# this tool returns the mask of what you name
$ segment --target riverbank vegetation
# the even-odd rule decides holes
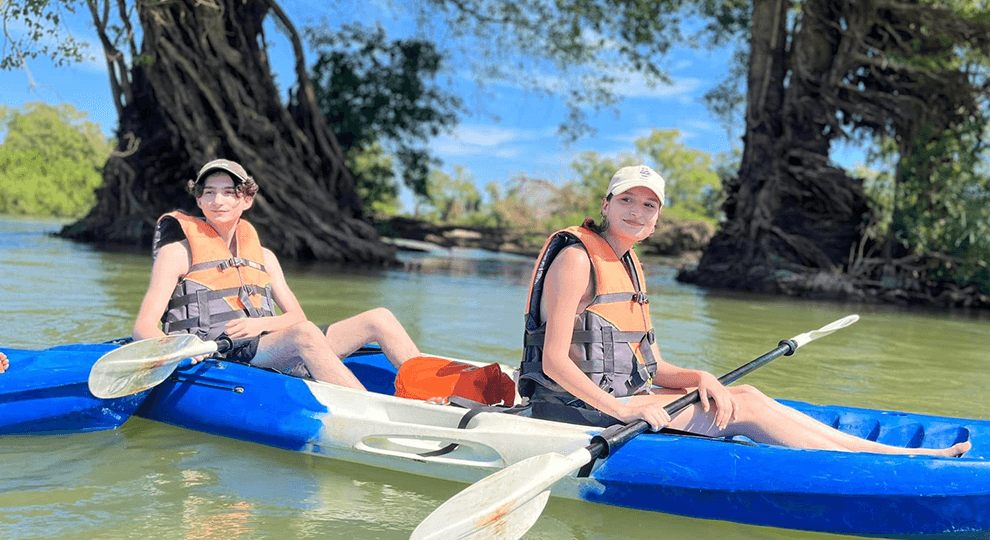
[[[601,197],[605,192],[612,174],[620,167],[645,163],[656,169],[667,180],[666,203],[662,214],[673,221],[700,220],[714,224],[718,218],[721,188],[721,176],[731,169],[731,164],[718,169],[716,162],[730,164],[732,157],[727,155],[712,156],[705,152],[687,147],[681,140],[678,130],[654,130],[650,135],[635,140],[630,152],[608,157],[595,152],[584,152],[570,166],[574,176],[570,179],[555,182],[522,174],[504,183],[490,182],[481,194],[470,171],[456,165],[452,174],[435,170],[428,179],[427,193],[418,196],[414,216],[436,223],[488,226],[547,232],[582,222],[587,217],[597,217],[600,213]]]
[[[598,213],[597,195],[615,167],[643,161],[659,169],[671,185],[667,216],[715,221],[719,226],[696,268],[686,268],[678,278],[702,286],[814,296],[837,296],[953,306],[990,306],[987,141],[990,108],[990,21],[983,7],[971,1],[825,0],[731,2],[487,0],[431,0],[415,3],[421,18],[445,26],[442,40],[389,41],[378,27],[346,27],[336,33],[298,32],[275,0],[181,0],[163,3],[88,1],[107,65],[121,139],[102,170],[103,186],[90,213],[61,232],[65,237],[100,243],[150,244],[155,218],[182,200],[181,179],[193,176],[197,164],[220,155],[240,161],[257,176],[270,179],[265,203],[254,210],[253,220],[284,257],[370,264],[393,264],[395,250],[383,244],[368,215],[394,212],[398,181],[417,193],[416,215],[436,222],[550,230]],[[511,80],[515,86],[564,97],[570,118],[559,129],[566,141],[588,132],[583,114],[619,100],[624,73],[665,84],[673,47],[730,47],[737,54],[724,82],[704,96],[709,107],[745,143],[738,156],[707,157],[682,146],[677,133],[660,129],[640,140],[627,156],[583,155],[573,163],[574,178],[564,181],[521,176],[478,190],[470,172],[451,164],[441,170],[429,152],[428,139],[458,123],[462,104],[435,82],[458,43],[466,72],[483,84]],[[58,10],[76,1],[34,2],[15,0],[2,4],[7,19],[35,30],[9,42],[0,66],[9,69],[37,56],[77,62],[78,46],[67,40],[54,50],[30,35],[58,36]],[[292,45],[295,81],[283,97],[268,62],[263,22],[271,18]],[[838,144],[856,144],[872,152],[869,170],[850,171],[831,160]],[[312,70],[303,57],[303,36],[321,52]],[[30,167],[15,159],[11,171]]]
[[[0,146],[0,213],[19,215],[40,215],[62,217],[80,217],[90,210],[96,202],[95,190],[102,185],[102,168],[113,147],[113,142],[105,137],[99,124],[85,120],[87,116],[68,104],[53,106],[42,103],[29,103],[19,110],[0,106],[0,123],[4,133],[3,142]]]

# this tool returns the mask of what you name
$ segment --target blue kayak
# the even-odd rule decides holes
[[[0,349],[9,358],[10,366],[7,372],[0,374],[0,434],[84,432],[118,428],[131,416],[149,392],[115,399],[98,399],[90,393],[87,383],[90,369],[101,355],[118,347],[113,344],[94,345],[66,345],[38,351],[11,349]]]
[[[945,447],[969,439],[973,448],[962,458],[903,456],[793,449],[736,440],[713,439],[673,434],[643,434],[585,472],[572,475],[554,485],[553,495],[603,504],[701,518],[812,531],[892,538],[989,538],[990,529],[990,421],[964,419],[788,401],[783,402],[843,431],[883,442],[908,447]],[[393,397],[395,370],[377,349],[366,348],[345,361],[371,392],[358,391],[212,359],[193,366],[183,365],[166,381],[151,391],[136,415],[190,429],[294,451],[459,482],[473,482],[529,457],[553,452],[567,454],[587,445],[598,429],[533,419],[520,414],[480,413],[460,428],[465,409]],[[93,346],[92,362],[105,351],[105,346]],[[42,350],[38,356],[64,353]]]

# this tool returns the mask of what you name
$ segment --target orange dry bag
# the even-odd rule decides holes
[[[396,396],[413,399],[425,400],[436,397],[458,396],[474,401],[490,405],[502,403],[507,406],[514,405],[515,389],[514,381],[502,371],[499,365],[495,363],[480,367],[435,357],[421,356],[409,359],[401,365],[395,380]]]

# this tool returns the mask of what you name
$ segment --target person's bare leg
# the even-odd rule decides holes
[[[314,379],[342,386],[364,390],[363,385],[326,343],[324,335],[314,323],[303,322],[284,330],[263,335],[260,339],[257,353],[251,364],[260,367],[268,367],[287,372],[301,359]]]
[[[730,387],[737,406],[734,420],[722,431],[715,426],[712,413],[705,413],[699,404],[695,404],[673,418],[670,427],[700,434],[718,437],[722,436],[743,435],[757,442],[793,447],[856,452],[868,452],[890,454],[916,454],[946,456],[960,456],[971,447],[969,442],[960,443],[944,449],[908,448],[886,445],[844,433],[769,398],[751,386],[744,385]],[[632,399],[659,399],[668,404],[679,395],[660,394],[656,396],[637,396]]]
[[[367,343],[376,342],[381,346],[386,356],[396,368],[409,359],[422,354],[394,315],[387,308],[377,308],[359,314],[331,325],[326,332],[326,342],[338,358],[345,358]]]

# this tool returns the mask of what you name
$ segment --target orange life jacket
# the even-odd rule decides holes
[[[567,404],[578,400],[543,373],[542,363],[546,324],[540,322],[540,306],[547,269],[563,248],[581,242],[590,257],[594,274],[594,297],[590,305],[577,317],[572,342],[580,352],[579,358],[573,358],[578,367],[604,390],[618,397],[631,395],[649,387],[656,372],[656,361],[650,345],[655,341],[641,265],[632,249],[620,258],[603,238],[585,226],[567,228],[552,235],[544,246],[534,270],[529,292],[525,321],[524,353],[520,368],[519,390],[521,395],[537,400],[553,400]]]
[[[154,257],[165,244],[184,239],[188,240],[191,257],[189,272],[179,280],[162,319],[164,333],[194,333],[204,339],[211,340],[223,333],[226,322],[237,318],[275,316],[275,311],[271,288],[271,278],[265,269],[262,248],[255,228],[244,219],[239,220],[235,232],[237,255],[233,255],[217,231],[204,219],[194,217],[182,212],[174,212],[163,215],[158,221],[153,247]]]

